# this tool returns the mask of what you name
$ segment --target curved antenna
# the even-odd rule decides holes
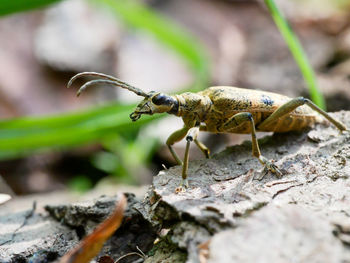
[[[93,80],[86,83],[78,90],[77,95],[78,96],[89,86],[96,84],[108,84],[126,89],[133,92],[138,95],[141,96],[145,97],[149,97],[149,95],[140,89],[130,85],[127,83],[116,78],[112,76],[100,73],[94,72],[83,72],[78,74],[77,74],[71,78],[67,85],[67,89],[68,88],[72,85],[75,80],[81,77],[89,76],[93,76],[103,78],[101,79]]]

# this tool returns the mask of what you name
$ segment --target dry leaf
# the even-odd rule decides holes
[[[84,238],[74,249],[70,251],[62,257],[59,263],[87,263],[98,254],[105,242],[115,231],[120,225],[123,217],[123,213],[127,203],[124,195],[117,199],[120,200],[116,205],[115,211],[103,222],[89,235]]]

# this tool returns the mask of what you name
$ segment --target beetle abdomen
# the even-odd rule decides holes
[[[282,132],[297,131],[303,130],[309,127],[312,127],[318,120],[318,116],[314,114],[315,115],[291,115],[287,115],[282,117],[273,122],[269,125],[263,129],[259,129],[258,124],[256,125],[257,127],[257,131],[275,132],[282,133]]]
[[[212,104],[211,112],[207,116],[206,123],[209,131],[214,132],[218,132],[220,126],[231,118],[235,114],[242,112],[250,112],[253,116],[256,128],[257,127],[276,110],[281,106],[291,100],[289,97],[274,93],[256,90],[243,89],[239,88],[222,86],[212,87],[200,92],[201,95],[210,97]],[[278,119],[263,129],[256,129],[259,131],[286,132],[291,131],[302,130],[313,125],[318,119],[318,115],[307,106],[303,105],[284,116]],[[229,130],[220,132],[239,133],[251,133],[251,128],[248,122]]]

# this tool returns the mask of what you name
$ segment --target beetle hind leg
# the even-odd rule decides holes
[[[324,117],[335,126],[337,127],[337,128],[340,132],[345,131],[349,130],[348,129],[344,124],[330,116],[329,114],[320,108],[311,101],[309,99],[302,97],[298,97],[293,99],[281,106],[273,112],[270,116],[257,126],[259,130],[263,130],[270,125],[275,121],[284,116],[288,114],[294,110],[298,107],[304,105],[304,104],[308,106],[312,109],[320,114]]]
[[[283,175],[282,174],[281,172],[276,165],[275,165],[273,160],[269,160],[262,155],[261,154],[256,136],[256,132],[254,120],[252,114],[248,112],[242,112],[236,114],[229,119],[220,129],[221,130],[225,131],[236,128],[237,127],[244,123],[249,122],[250,124],[252,140],[252,152],[253,156],[257,157],[259,161],[264,167],[265,173],[266,171],[270,171],[273,173],[279,178]],[[262,179],[265,174],[263,171],[263,175],[258,179]]]
[[[264,166],[264,171],[263,169],[261,176],[257,179],[261,180],[266,175],[268,171],[270,171],[275,174],[277,178],[281,178],[283,174],[282,173],[274,163],[274,161],[273,160],[269,160],[263,156],[261,154],[258,158],[260,163]]]

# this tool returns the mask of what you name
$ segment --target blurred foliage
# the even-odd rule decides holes
[[[92,188],[93,184],[90,178],[84,175],[78,175],[74,177],[68,182],[68,187],[73,191],[80,193],[86,192],[88,190]]]
[[[141,171],[144,164],[149,164],[159,144],[158,138],[147,135],[145,135],[141,132],[134,136],[114,136],[110,138],[105,138],[102,143],[104,148],[110,152],[104,152],[102,156],[100,152],[94,156],[95,163],[97,168],[104,168],[106,172],[113,174],[117,174],[119,181],[127,183],[136,183],[138,179],[132,176]],[[112,167],[112,156],[115,156],[118,161]],[[106,169],[110,168],[110,170]]]
[[[6,15],[19,12],[33,9],[46,6],[53,3],[60,1],[61,0],[0,0],[0,15]]]
[[[155,118],[155,116],[143,118],[131,125],[130,124],[129,114],[133,111],[134,105],[119,105],[113,104],[88,110],[78,113],[63,114],[55,116],[36,118],[38,117],[29,117],[0,121],[0,159],[9,159],[28,155],[35,151],[40,150],[54,149],[61,150],[94,141],[98,141],[108,136],[112,136],[116,133],[120,132],[124,133],[137,130],[141,126],[146,123]]]
[[[97,107],[83,112],[36,118],[30,117],[0,121],[0,159],[10,159],[27,156],[34,153],[50,150],[61,150],[92,142],[101,142],[108,152],[97,153],[92,159],[92,164],[103,171],[114,174],[124,181],[135,182],[135,178],[129,176],[136,173],[138,169],[149,161],[158,142],[156,138],[143,136],[139,136],[138,132],[141,126],[161,116],[146,116],[135,123],[131,123],[129,116],[136,105],[122,105],[115,103],[107,106]],[[182,29],[139,2],[131,0],[103,0],[101,1],[93,1],[94,4],[105,8],[113,13],[130,28],[142,30],[152,35],[160,42],[164,44],[181,57],[193,70],[195,82],[190,90],[198,90],[207,86],[209,71],[209,65],[205,53],[197,41]],[[6,3],[1,8],[1,14],[9,14],[15,12],[38,7],[54,1],[32,1],[28,0],[20,6],[15,4],[15,1],[1,1]],[[81,185],[78,179],[72,181],[71,186],[76,189],[84,189],[87,184],[81,175]]]
[[[284,38],[304,78],[310,93],[311,99],[321,108],[325,110],[326,108],[325,100],[321,92],[318,87],[316,78],[314,72],[300,43],[300,42],[286,20],[281,13],[273,0],[265,0],[265,3],[268,8],[270,13],[274,20],[280,32]]]

